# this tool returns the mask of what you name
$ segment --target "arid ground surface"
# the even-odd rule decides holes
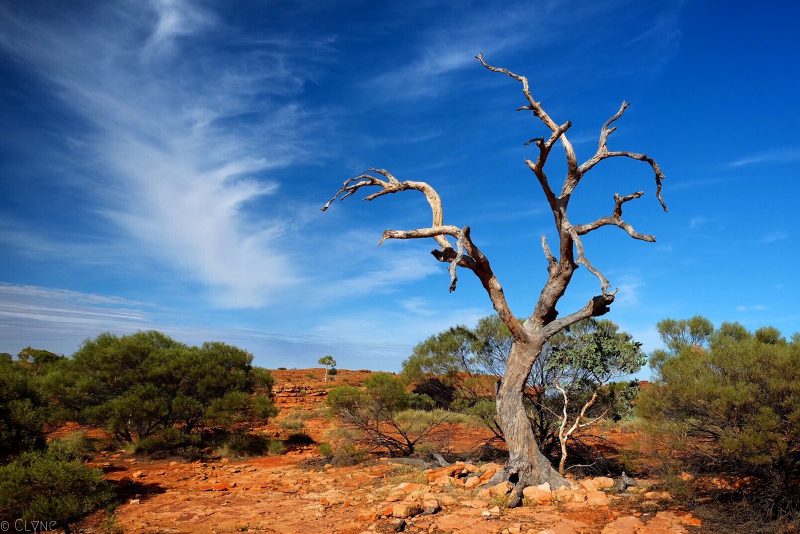
[[[468,462],[431,470],[385,460],[369,461],[356,466],[338,467],[323,463],[314,443],[290,446],[285,454],[245,459],[217,458],[194,462],[176,458],[159,460],[133,457],[123,451],[103,450],[91,464],[101,468],[128,496],[116,510],[116,522],[125,532],[164,533],[286,532],[343,533],[408,531],[413,532],[511,533],[683,533],[703,530],[701,521],[672,502],[669,494],[648,489],[648,480],[622,494],[607,488],[613,481],[603,477],[575,481],[575,489],[550,493],[531,489],[526,493],[525,506],[505,510],[502,486],[489,491],[480,487],[499,466],[493,463]],[[276,401],[282,413],[266,427],[253,430],[284,439],[291,433],[279,423],[295,411],[312,411],[313,417],[304,422],[303,432],[319,443],[336,422],[322,415],[322,408],[330,384],[322,381],[322,370],[274,371]],[[478,429],[453,426],[449,447],[465,453],[489,436]],[[358,384],[370,373],[363,371],[340,371],[335,383]],[[78,528],[84,532],[102,532],[102,513],[96,513]]]

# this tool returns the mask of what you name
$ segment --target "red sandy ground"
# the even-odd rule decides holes
[[[307,445],[283,455],[237,460],[222,459],[204,462],[137,459],[122,452],[104,451],[91,464],[104,469],[107,478],[125,489],[129,499],[116,510],[117,523],[128,533],[227,533],[231,532],[330,533],[391,532],[393,518],[384,516],[401,482],[426,483],[425,474],[417,467],[381,462],[349,467],[319,467],[316,447]],[[558,534],[583,533],[685,533],[695,531],[700,521],[663,501],[646,500],[640,495],[622,497],[611,495],[609,504],[593,507],[584,503],[540,504],[505,510],[500,508],[486,518],[484,512],[493,509],[501,500],[478,496],[477,491],[453,484],[422,486],[427,494],[443,503],[439,512],[407,519],[405,532],[515,533]],[[276,422],[256,430],[274,436],[288,434],[278,423],[293,411],[320,409],[330,386],[343,383],[360,384],[370,373],[365,371],[340,371],[334,383],[324,383],[322,369],[274,371],[276,401],[282,412]],[[454,427],[451,445],[465,451],[488,436],[482,430]],[[319,442],[334,423],[319,413],[305,423],[304,431]],[[79,531],[103,533],[99,512],[80,525]],[[59,429],[60,436],[77,428]]]

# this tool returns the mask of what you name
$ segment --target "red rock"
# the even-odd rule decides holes
[[[609,499],[605,492],[599,491],[588,491],[586,498],[586,504],[589,506],[609,506]]]
[[[392,516],[396,518],[406,518],[415,516],[421,514],[423,511],[422,507],[416,502],[403,502],[401,503],[397,503],[392,506]]]
[[[426,480],[429,482],[433,482],[445,477],[454,477],[458,474],[460,474],[463,469],[463,465],[453,465],[445,467],[429,470],[425,472]]]
[[[546,503],[551,501],[552,496],[551,492],[534,486],[524,488],[523,493],[524,498],[532,503]]]

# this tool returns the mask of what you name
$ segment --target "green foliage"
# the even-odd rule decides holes
[[[93,442],[86,436],[85,432],[78,431],[73,432],[62,438],[52,440],[48,445],[48,452],[55,458],[67,461],[73,460],[84,461],[90,459],[96,451]]]
[[[326,442],[318,444],[318,452],[322,457],[329,458],[333,456],[333,448],[331,444]]]
[[[704,317],[698,315],[687,319],[678,320],[672,319],[665,319],[656,324],[657,328],[662,339],[670,351],[677,352],[688,346],[694,346],[699,347],[706,344],[714,330],[713,324],[709,320]]]
[[[17,361],[4,358],[0,360],[0,463],[27,450],[43,448],[45,443],[42,427],[47,417],[47,405],[38,391],[30,368]]]
[[[420,393],[413,392],[409,394],[409,406],[414,409],[421,410],[425,410],[429,411],[434,409],[437,407],[437,403],[428,394]]]
[[[273,453],[274,448],[273,441],[281,442],[276,440],[271,440],[263,436],[244,432],[233,432],[225,440],[220,452],[224,457],[233,458],[241,458],[257,456],[262,456],[268,452]]]
[[[696,455],[694,467],[755,477],[763,482],[762,490],[775,488],[776,506],[800,507],[800,390],[800,344],[786,342],[775,328],[763,328],[750,335],[739,326],[729,324],[713,335],[707,349],[689,345],[679,345],[661,364],[659,378],[651,387],[641,393],[637,401],[637,410],[644,419],[662,426],[663,431],[690,436]]]
[[[373,373],[364,382],[367,394],[371,398],[373,405],[382,411],[393,412],[405,409],[409,403],[409,396],[406,392],[402,381],[395,376],[388,373]]]
[[[21,455],[10,463],[0,467],[0,519],[10,521],[21,519],[28,521],[37,520],[57,521],[60,527],[66,527],[78,518],[110,502],[112,495],[99,470],[86,468],[79,460],[66,460],[45,452],[29,452]]]
[[[197,427],[210,425],[229,426],[241,421],[274,416],[276,412],[271,396],[272,378],[268,371],[251,367],[252,355],[238,348],[218,342],[204,344],[200,347],[191,347],[180,343],[160,333],[151,331],[119,337],[106,333],[86,342],[61,371],[59,382],[51,389],[59,404],[69,408],[79,420],[105,427],[121,440],[129,442],[163,432],[167,429],[175,427],[187,434]]]
[[[556,382],[568,395],[568,417],[574,418],[596,391],[598,398],[585,414],[589,420],[603,414],[621,418],[630,409],[631,391],[621,386],[604,386],[613,380],[638,371],[646,360],[640,345],[610,321],[590,319],[576,324],[552,338],[534,364],[527,382],[525,404],[536,439],[544,453],[548,454],[557,440],[556,434],[564,403],[563,394],[555,387]],[[489,396],[485,375],[503,376],[513,340],[507,327],[498,316],[489,316],[480,320],[474,329],[458,326],[435,335],[418,344],[403,365],[403,375],[406,380],[414,380],[418,387],[433,379],[449,387],[455,394],[449,400],[449,407],[466,413],[483,422],[500,439],[503,435],[495,420],[494,402]]]
[[[273,439],[269,441],[267,448],[269,454],[274,455],[281,455],[285,453],[285,446],[282,441]]]
[[[475,336],[472,331],[463,326],[457,326],[430,337],[415,346],[410,357],[402,363],[402,376],[407,383],[412,381],[419,380],[432,376],[449,377],[459,372],[469,372],[471,365],[472,352]]]
[[[322,357],[318,360],[319,364],[329,368],[333,368],[337,365],[336,360],[330,355],[326,355]]]

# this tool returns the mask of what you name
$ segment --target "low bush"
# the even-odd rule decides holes
[[[257,456],[261,456],[269,452],[275,454],[272,449],[273,445],[271,440],[263,436],[246,433],[232,433],[225,439],[224,444],[219,450],[220,454],[225,457],[232,458],[240,458]]]
[[[29,452],[21,455],[9,463],[0,467],[0,519],[10,521],[21,519],[27,521],[55,521],[59,527],[69,532],[70,526],[75,520],[110,502],[113,495],[100,470],[86,468],[80,461],[63,459],[47,452]]]
[[[93,441],[87,437],[85,432],[78,431],[73,432],[62,438],[52,440],[48,446],[49,453],[56,458],[69,461],[72,460],[84,461],[90,459],[96,451]]]
[[[286,451],[286,447],[282,441],[273,439],[269,441],[267,448],[269,455],[283,455]]]

